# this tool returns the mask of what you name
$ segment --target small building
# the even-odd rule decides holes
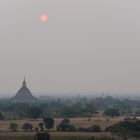
[[[23,102],[27,103],[30,103],[35,101],[38,100],[34,97],[29,89],[26,84],[25,77],[24,80],[22,84],[22,86],[18,91],[12,100],[14,102],[18,102],[25,103]]]

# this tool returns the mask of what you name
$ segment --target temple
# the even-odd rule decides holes
[[[12,100],[14,102],[24,102],[28,103],[36,101],[36,99],[32,94],[30,90],[28,88],[26,84],[25,77],[22,84],[22,86],[18,91],[15,96]]]

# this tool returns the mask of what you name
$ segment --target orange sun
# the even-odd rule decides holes
[[[41,15],[40,18],[41,22],[47,22],[48,20],[48,16],[46,15]]]

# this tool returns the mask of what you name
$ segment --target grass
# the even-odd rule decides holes
[[[99,137],[101,138],[97,137],[94,139],[93,139],[89,136],[83,136],[85,137],[81,136],[55,136],[51,137],[51,140],[116,140],[109,137]],[[0,140],[34,140],[34,137],[32,136],[0,136]]]
[[[50,132],[51,138],[51,140],[92,140],[91,137],[93,136],[96,138],[93,140],[115,140],[110,138],[112,136],[108,133],[96,133],[80,132]],[[0,132],[0,140],[34,140],[35,132]]]
[[[31,136],[0,136],[0,140],[33,140],[33,137]]]

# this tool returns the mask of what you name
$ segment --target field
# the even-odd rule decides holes
[[[27,122],[30,123],[32,123],[34,127],[37,127],[38,125],[42,120],[40,119],[36,120],[14,120],[4,121],[0,121],[0,140],[33,140],[35,133],[36,132],[23,132],[22,129],[22,125]],[[110,118],[102,116],[94,116],[96,117],[88,118],[72,118],[70,119],[71,123],[75,125],[75,126],[88,127],[92,125],[93,124],[99,124],[102,128],[102,130],[106,129],[104,128],[118,122],[124,119],[123,118],[123,117]],[[50,132],[52,140],[86,140],[92,137],[92,136],[99,137],[106,137],[111,136],[110,134],[105,132],[99,133],[80,132],[59,132],[53,131],[55,132]],[[9,124],[12,122],[16,122],[18,124],[18,128],[19,132],[10,132],[9,128]],[[60,119],[55,119],[55,128],[61,122],[63,118],[58,118]],[[108,120],[109,118],[109,122]]]
[[[73,125],[81,127],[88,127],[94,124],[99,124],[102,128],[103,131],[105,128],[106,127],[116,123],[124,119],[124,117],[117,117],[111,118],[103,116],[97,115],[99,116],[97,116],[90,118],[71,118],[70,121]],[[19,125],[18,126],[19,131],[22,131],[22,126],[23,124],[28,122],[29,123],[33,124],[34,127],[38,127],[38,124],[43,121],[40,119],[36,120],[32,120],[28,119],[29,120],[12,120],[4,121],[0,121],[0,131],[9,131],[9,125],[11,122],[15,122]],[[55,129],[57,125],[61,122],[63,118],[58,118],[60,119],[55,119]],[[108,120],[110,121],[107,121]]]

